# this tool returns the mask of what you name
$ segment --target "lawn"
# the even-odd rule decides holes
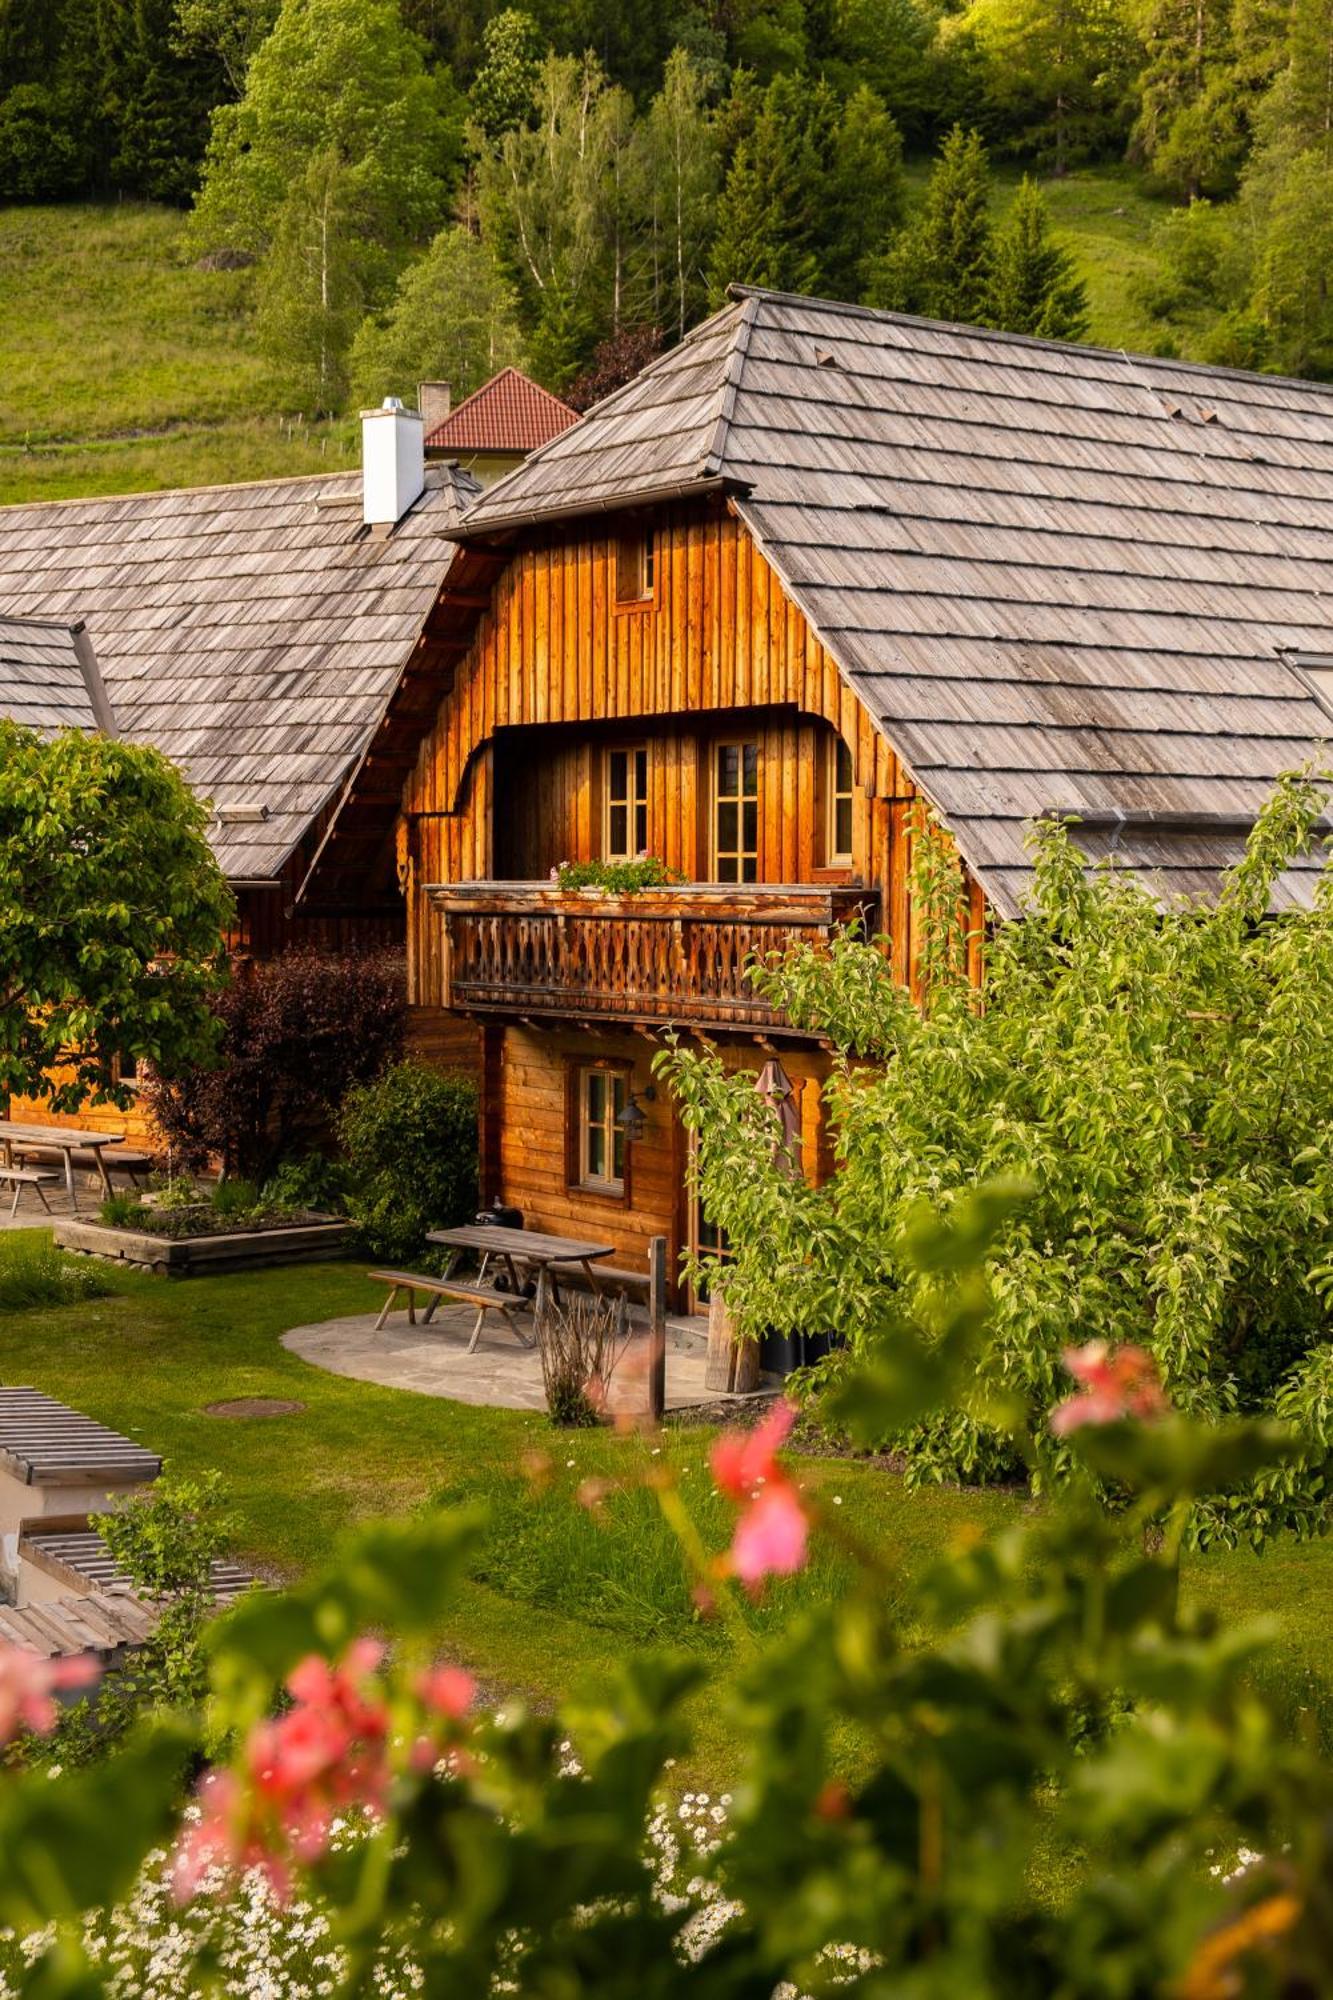
[[[381,1294],[353,1264],[330,1264],[183,1281],[113,1271],[111,1296],[66,1307],[0,1312],[0,1380],[32,1384],[161,1451],[178,1469],[220,1468],[242,1525],[236,1551],[272,1579],[292,1576],[325,1556],[341,1528],[359,1519],[442,1500],[486,1500],[492,1517],[489,1541],[441,1639],[495,1690],[549,1703],[566,1690],[604,1678],[628,1646],[660,1640],[706,1651],[725,1677],[739,1662],[717,1626],[697,1618],[656,1503],[635,1481],[657,1450],[673,1459],[707,1540],[721,1547],[729,1518],[707,1475],[707,1432],[674,1427],[658,1443],[600,1433],[555,1433],[540,1415],[479,1409],[333,1377],[286,1353],[278,1339],[286,1328],[378,1306]],[[1272,1614],[1282,1630],[1275,1682],[1293,1706],[1307,1707],[1333,1740],[1333,1707],[1323,1665],[1333,1651],[1333,1550],[1321,1545],[1207,1559],[1192,1566],[1190,1586],[1230,1621]],[[841,1503],[839,1521],[895,1558],[904,1622],[911,1628],[911,1575],[951,1538],[1002,1523],[1022,1503],[1011,1494],[937,1491],[912,1496],[878,1466],[805,1458],[800,1475]],[[845,1560],[821,1547],[810,1569],[750,1615],[756,1641],[795,1605],[817,1601],[844,1587]],[[734,1768],[725,1713],[712,1694],[697,1706],[697,1776],[721,1784]],[[222,1420],[204,1413],[210,1401],[257,1396],[299,1399],[302,1413],[275,1419]],[[626,1482],[595,1517],[577,1505],[574,1491],[589,1475]],[[537,1488],[522,1462],[536,1452],[550,1462]]]

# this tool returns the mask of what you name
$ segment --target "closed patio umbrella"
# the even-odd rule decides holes
[[[793,1174],[800,1172],[801,1123],[799,1105],[795,1089],[779,1060],[769,1059],[756,1079],[756,1091],[778,1116],[782,1130],[779,1151]]]

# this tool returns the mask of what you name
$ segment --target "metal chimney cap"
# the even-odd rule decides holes
[[[402,411],[406,407],[402,399],[396,396],[387,396],[382,400],[381,409],[388,411]]]

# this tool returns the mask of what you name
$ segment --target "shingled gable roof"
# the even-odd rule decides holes
[[[580,420],[576,411],[514,367],[506,367],[455,407],[426,437],[426,448],[431,451],[529,453],[549,443]]]
[[[750,290],[489,491],[468,512],[462,539],[472,544],[534,522],[722,488],[848,680],[950,826],[997,909],[1013,914],[1031,877],[1025,838],[1031,819],[1058,809],[1082,816],[1078,841],[1096,858],[1112,852],[1150,876],[1162,895],[1209,893],[1278,773],[1306,761],[1333,724],[1288,656],[1333,649],[1333,387],[1035,340],[799,297]],[[1280,899],[1307,900],[1318,856],[1291,871]]]
[[[354,765],[399,676],[454,552],[451,533],[477,484],[453,468],[429,468],[424,494],[387,536],[363,526],[360,472],[0,508],[0,607],[11,630],[16,619],[86,620],[122,737],[155,745],[181,763],[193,786],[220,809],[212,837],[218,859],[233,882],[276,879]]]
[[[0,715],[47,736],[69,728],[114,733],[114,719],[90,641],[83,624],[0,616]]]

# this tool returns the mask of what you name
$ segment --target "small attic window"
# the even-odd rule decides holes
[[[655,538],[651,528],[623,534],[618,538],[616,566],[616,602],[620,605],[636,605],[651,601],[655,591]]]

